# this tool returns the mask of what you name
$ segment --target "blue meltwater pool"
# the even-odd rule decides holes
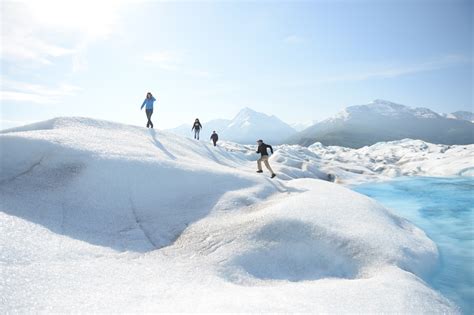
[[[474,178],[464,177],[437,178],[429,177],[412,177],[410,178],[402,178],[387,182],[365,184],[353,187],[354,190],[375,199],[398,215],[407,219],[425,231],[430,238],[437,244],[440,254],[440,266],[431,279],[425,279],[432,287],[457,304],[462,310],[464,314],[474,314]]]

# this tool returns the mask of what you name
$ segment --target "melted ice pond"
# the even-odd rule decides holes
[[[417,177],[413,178],[402,178],[388,182],[364,184],[353,189],[373,198],[392,210],[396,214],[406,218],[424,230],[432,240],[436,241],[440,254],[440,264],[438,269],[428,281],[431,286],[459,305],[464,314],[472,314],[474,310],[474,184],[474,178],[464,177],[438,178],[431,177]]]

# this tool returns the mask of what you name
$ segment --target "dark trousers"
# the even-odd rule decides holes
[[[146,115],[148,120],[147,124],[147,128],[149,127],[153,128],[153,124],[151,120],[151,117],[153,113],[153,109],[146,109]]]
[[[217,140],[212,140],[214,145],[215,146],[216,146]]]
[[[194,139],[200,140],[199,139],[199,137],[200,129],[196,129],[195,127],[194,134]]]

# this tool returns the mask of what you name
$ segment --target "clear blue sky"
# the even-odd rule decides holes
[[[448,0],[442,1],[433,0],[347,1],[189,1],[169,2],[147,1],[50,1],[2,2],[1,107],[2,128],[59,116],[85,116],[140,125],[145,124],[144,113],[138,110],[148,90],[158,98],[154,118],[157,128],[168,128],[191,122],[196,116],[205,121],[216,118],[232,118],[241,107],[247,107],[277,116],[288,122],[301,122],[324,119],[349,105],[362,104],[381,98],[407,105],[428,107],[439,112],[451,112],[457,110],[473,110],[473,1]]]

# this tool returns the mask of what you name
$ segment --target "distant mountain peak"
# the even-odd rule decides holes
[[[364,105],[370,108],[370,109],[374,109],[378,112],[383,114],[384,113],[395,114],[393,113],[399,112],[403,112],[409,110],[409,107],[404,105],[389,101],[381,99],[377,99],[366,105]]]
[[[382,141],[391,141],[406,138],[419,139],[433,143],[454,144],[468,144],[473,143],[472,135],[474,131],[472,122],[474,118],[470,112],[458,112],[450,114],[441,115],[427,108],[421,107],[411,107],[380,99],[377,99],[367,104],[347,107],[335,115],[302,131],[289,139],[288,142],[307,145],[317,141],[327,145],[334,145],[350,147],[360,147]]]
[[[457,111],[452,113],[451,113],[449,117],[448,118],[470,121],[470,122],[474,122],[474,113],[469,111]]]
[[[216,130],[219,134],[220,138],[223,139],[243,143],[254,143],[256,139],[262,138],[274,143],[280,143],[285,139],[296,132],[291,126],[284,122],[274,115],[268,115],[264,113],[258,112],[248,107],[243,107],[232,120],[221,119],[209,121],[203,124],[204,130],[209,131]],[[172,130],[188,137],[190,134],[188,126],[184,126],[184,128],[179,127]]]
[[[404,105],[400,104],[386,100],[382,99],[374,99],[370,104],[388,105],[391,106],[391,105],[407,107]]]
[[[258,114],[258,112],[248,107],[246,107],[242,108],[238,113],[237,116],[246,114],[250,115],[254,114]]]
[[[333,118],[342,118],[345,120],[349,118],[353,114],[375,114],[385,116],[396,116],[407,115],[416,116],[420,118],[436,118],[441,116],[428,108],[420,107],[415,108],[404,105],[381,99],[377,99],[365,105],[360,105],[350,106],[345,109]]]
[[[247,106],[246,106],[242,108],[241,111],[252,112],[256,112],[255,110]]]
[[[234,118],[233,120],[236,121],[248,120],[255,116],[266,115],[258,112],[248,107],[243,107]]]

